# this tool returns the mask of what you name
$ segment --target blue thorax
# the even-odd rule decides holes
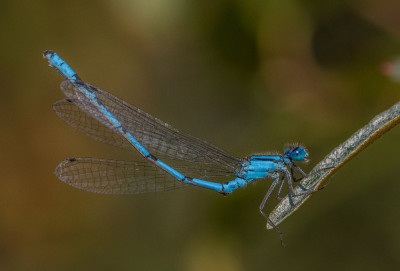
[[[277,172],[281,172],[287,170],[287,167],[291,167],[293,165],[293,161],[305,161],[308,154],[306,150],[302,147],[298,146],[289,146],[285,151],[283,155],[268,155],[266,154],[254,155],[247,157],[242,160],[241,168],[236,171],[237,177],[247,180],[257,179],[275,176]]]

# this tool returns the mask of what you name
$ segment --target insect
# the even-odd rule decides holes
[[[67,98],[56,101],[53,107],[59,117],[78,130],[102,142],[130,150],[139,152],[143,157],[143,161],[132,162],[93,158],[70,158],[63,161],[55,168],[55,175],[62,181],[77,188],[96,193],[115,194],[135,194],[170,190],[192,185],[213,190],[225,195],[260,179],[269,178],[274,179],[261,203],[259,209],[270,225],[278,231],[282,245],[282,233],[263,211],[264,207],[274,188],[278,186],[277,199],[286,181],[292,196],[307,194],[317,191],[312,189],[295,194],[293,188],[293,183],[307,176],[294,162],[306,161],[309,154],[305,148],[298,145],[294,145],[287,147],[282,155],[274,154],[259,154],[241,158],[234,157],[213,145],[188,134],[179,131],[168,124],[137,108],[103,90],[85,82],[54,52],[45,50],[44,55],[50,66],[56,69],[66,80],[61,83],[61,89],[65,94]],[[211,180],[225,178],[226,182],[222,183]],[[295,176],[295,170],[302,176],[298,180]]]

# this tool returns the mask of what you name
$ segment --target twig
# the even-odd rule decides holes
[[[308,177],[303,180],[295,189],[295,194],[312,188],[316,189],[341,167],[361,151],[385,133],[400,123],[400,101],[390,108],[373,118],[370,122],[355,133],[346,141],[337,147],[330,153],[319,163],[313,168]],[[295,197],[285,196],[269,215],[269,217],[277,226],[285,219],[298,209],[306,200],[310,198],[312,194]],[[267,229],[271,229],[271,227],[267,222]]]

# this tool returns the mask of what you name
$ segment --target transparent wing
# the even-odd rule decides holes
[[[63,161],[57,166],[54,173],[62,181],[76,188],[96,193],[111,194],[135,194],[165,191],[179,189],[187,186],[174,178],[159,168],[154,166],[148,162],[132,162],[92,158],[71,158]],[[201,172],[198,168],[194,168],[177,166],[177,170],[181,170],[183,172],[203,175],[210,174],[217,177],[223,177],[220,172],[205,171]]]
[[[53,104],[53,108],[57,115],[71,126],[76,129],[84,133],[101,142],[132,151],[136,150],[123,136],[115,132],[92,117],[84,112],[78,107],[74,104],[73,100],[69,99],[62,99],[57,101]]]
[[[207,142],[187,134],[180,132],[168,124],[137,108],[121,100],[109,93],[87,83],[83,85],[96,94],[97,98],[140,143],[148,149],[152,154],[177,160],[192,162],[198,163],[208,167],[219,168],[224,171],[233,173],[237,167],[239,167],[240,159],[234,157]],[[75,128],[82,131],[100,141],[124,148],[132,149],[129,144],[115,129],[115,127],[105,115],[101,112],[68,81],[64,81],[60,86],[69,99],[71,105],[67,105],[68,102],[59,101],[55,103],[54,108],[58,115],[68,123]],[[71,104],[74,104],[90,116],[85,116]],[[106,132],[106,127],[113,132]],[[83,122],[77,124],[78,120]]]
[[[166,191],[183,188],[185,185],[177,181],[172,177],[168,176],[166,173],[147,162],[131,162],[91,158],[71,158],[63,161],[57,166],[54,173],[62,181],[74,187],[91,192],[107,194],[135,194]]]

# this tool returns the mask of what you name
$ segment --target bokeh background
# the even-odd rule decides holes
[[[0,270],[339,270],[400,270],[400,181],[399,175],[400,128],[395,128],[360,154],[331,178],[327,188],[316,194],[297,212],[281,225],[287,247],[281,248],[277,232],[265,230],[265,219],[259,214],[258,207],[271,181],[264,180],[225,197],[214,192],[193,188],[163,193],[132,196],[112,196],[92,194],[72,188],[58,180],[52,173],[58,162],[68,157],[101,157],[132,160],[141,159],[136,154],[101,144],[74,130],[57,117],[50,106],[63,95],[58,86],[62,79],[42,58],[42,51],[51,49],[57,52],[87,81],[103,88],[181,129],[213,143],[238,157],[274,150],[281,151],[286,142],[301,142],[308,147],[312,161],[302,167],[307,172],[332,149],[378,114],[399,100],[400,85],[382,73],[382,62],[400,53],[400,2],[395,0],[329,1],[286,0],[218,0],[214,1],[160,0],[43,1],[3,0],[0,4],[0,107],[1,139],[0,172]],[[277,202],[272,200],[269,205],[271,209]]]

